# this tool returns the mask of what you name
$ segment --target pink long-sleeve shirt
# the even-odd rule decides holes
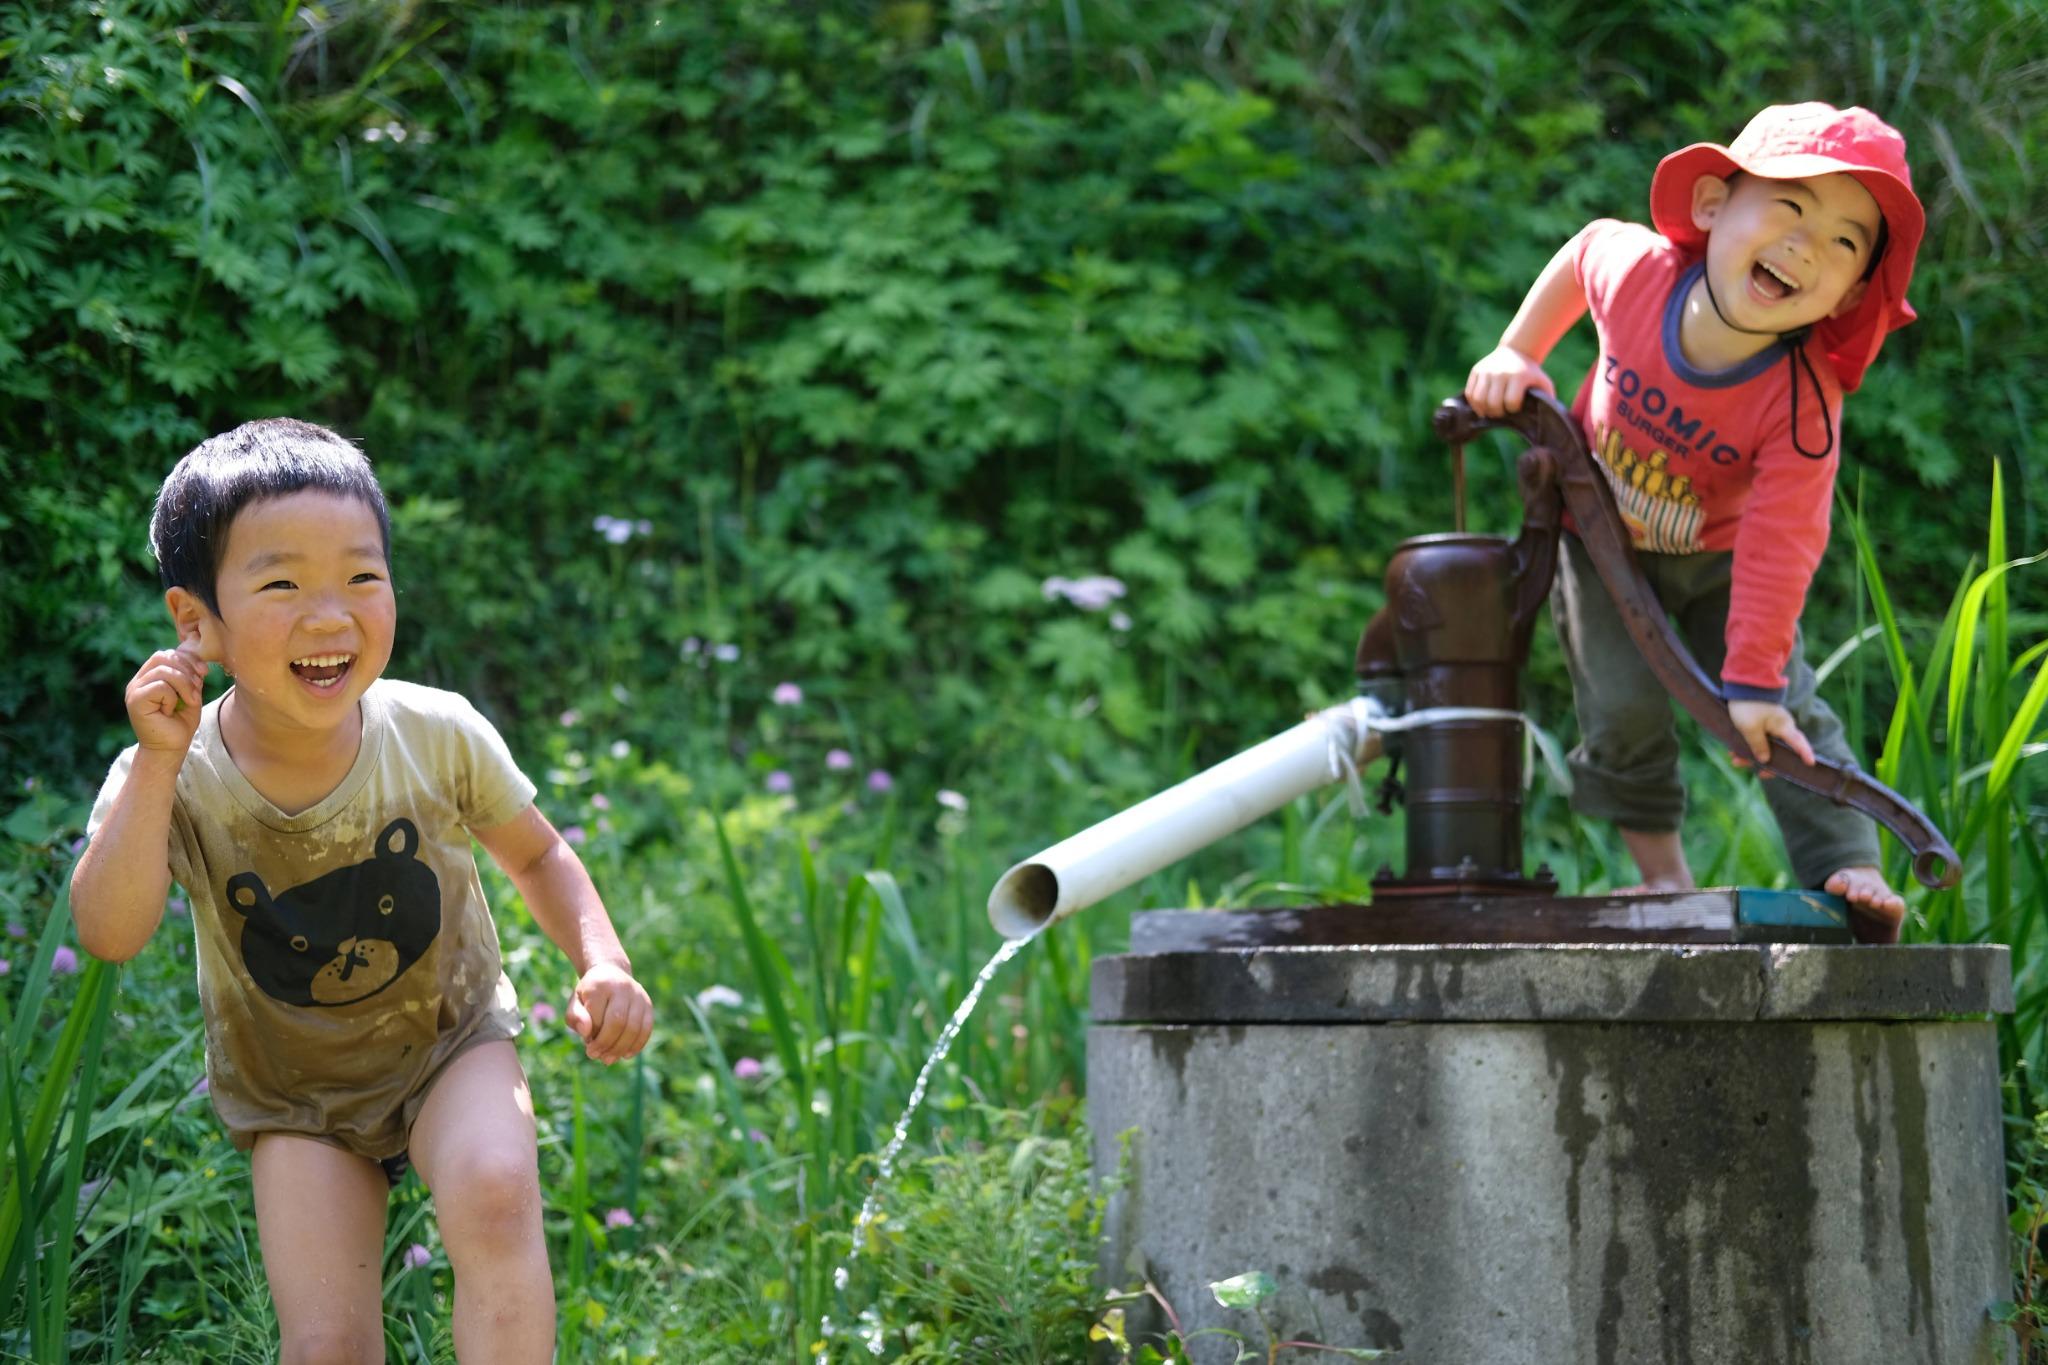
[[[1702,371],[1685,360],[1678,341],[1682,307],[1702,260],[1644,226],[1600,219],[1575,238],[1574,266],[1597,330],[1600,354],[1571,406],[1607,476],[1638,551],[1669,553],[1733,550],[1733,568],[1722,682],[1728,696],[1781,701],[1796,625],[1827,538],[1839,447],[1841,392],[1825,356],[1811,356],[1818,394],[1804,364],[1798,367],[1800,440],[1793,441],[1793,361],[1782,342],[1730,370]]]

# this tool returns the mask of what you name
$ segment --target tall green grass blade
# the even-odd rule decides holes
[[[714,814],[713,824],[736,917],[784,1070],[798,1096],[800,1112],[809,1112],[809,1077],[805,1059],[786,1005],[786,996],[794,991],[794,975],[779,949],[763,934],[722,821]]]
[[[50,1266],[43,1289],[48,1298],[48,1337],[55,1345],[57,1365],[65,1365],[69,1358],[67,1325],[76,1225],[85,1158],[90,1139],[93,1100],[97,1093],[98,1071],[112,1005],[118,993],[119,967],[111,964],[96,964],[104,966],[89,1004],[83,994],[77,1007],[88,1010],[91,1018],[84,1047],[79,1079],[73,1094],[71,1134],[63,1178],[53,1202],[45,1211],[49,1218],[47,1233]]]
[[[1986,782],[1985,802],[1989,804],[2004,793],[2011,781],[2022,751],[2048,701],[2048,662],[2044,662],[2036,671],[2034,679],[1997,746]]]
[[[1950,656],[1947,715],[1949,746],[1958,754],[1965,751],[1964,712],[1973,696],[1968,679],[1974,657],[1979,618],[1987,613],[1987,597],[1990,601],[1989,613],[1998,623],[1994,629],[1987,623],[1986,654],[1998,666],[1985,669],[1987,688],[1976,693],[1981,734],[1998,733],[1984,726],[1990,711],[1984,692],[1994,690],[2003,695],[2005,658],[2004,625],[2005,576],[2010,570],[2048,559],[2048,550],[2039,554],[2016,560],[1997,562],[1971,582],[1963,597]]]
[[[884,927],[903,955],[901,975],[905,985],[919,990],[928,1009],[943,1019],[947,1013],[942,999],[931,991],[930,984],[935,977],[899,884],[893,875],[887,871],[875,870],[867,874],[868,883],[881,904]]]
[[[709,1050],[714,1064],[713,1071],[728,1113],[730,1125],[737,1129],[742,1159],[751,1172],[758,1172],[764,1163],[758,1145],[746,1139],[745,1110],[744,1098],[732,1074],[730,1062],[707,1016],[695,1000],[687,994],[681,997],[684,1005],[690,1011]]]
[[[104,962],[92,959],[82,974],[77,1000],[43,1068],[43,1081],[34,1112],[24,1130],[24,1145],[0,1202],[0,1256],[11,1252],[23,1234],[26,1202],[41,1180],[53,1132],[67,1096],[71,1093],[73,1074],[91,1029],[98,996],[114,968]],[[12,1077],[28,1074],[27,1057],[11,1046],[0,1060],[10,1075],[6,1108],[10,1122],[20,1122],[11,1082]]]
[[[812,1060],[822,1069],[821,1083],[832,1104],[838,1104],[843,1088],[843,1070],[836,1043],[839,1035],[830,946],[834,931],[813,856],[805,840],[796,841],[800,879],[799,909],[808,944],[811,968],[810,1019],[806,1036],[811,1040]],[[828,1148],[814,1153],[821,1172],[829,1169],[829,1134],[821,1134]]]
[[[22,979],[21,992],[13,1006],[11,1015],[4,995],[0,995],[0,1025],[4,1025],[7,1045],[14,1057],[25,1058],[29,1053],[52,977],[55,954],[63,942],[70,917],[67,891],[56,896],[40,932],[36,953]]]
[[[28,1305],[27,1319],[32,1358],[40,1361],[44,1356],[45,1318],[35,1310],[41,1298],[33,1235],[7,1241],[4,1271],[0,1271],[0,1304],[12,1304],[16,1279],[26,1277],[25,1299]],[[21,1106],[15,1084],[16,1068],[9,1064],[0,1073],[0,1095],[6,1102],[7,1139],[14,1158],[13,1179],[39,1183],[39,1173],[31,1159],[28,1141],[20,1118]]]
[[[581,1339],[590,1300],[588,1263],[591,1215],[590,1210],[586,1110],[582,1067],[572,1067],[572,1109],[571,1178],[567,1291],[558,1327],[558,1360],[573,1363],[582,1359]]]
[[[95,1109],[90,1137],[95,1141],[114,1131],[157,1116],[158,1107],[136,1108],[135,1102],[161,1074],[186,1053],[197,1040],[202,1026],[194,1025],[183,1033],[151,1062],[113,1099]],[[172,1107],[184,1097],[180,1095],[164,1103]]]
[[[2009,581],[2001,575],[1986,601],[1985,644],[1976,730],[1980,736],[2001,734],[2008,722],[2008,691],[2012,675],[2009,657]],[[1994,937],[2009,937],[2013,911],[2012,850],[2009,828],[2012,811],[2003,801],[1993,812],[1987,825],[1985,849],[1985,900]],[[2001,564],[2007,560],[2002,471],[1999,461],[1992,461],[1992,492],[1987,544],[1988,563]]]
[[[801,1142],[812,1163],[812,1179],[821,1187],[829,1182],[829,1153],[821,1136],[819,1117],[812,1101],[812,1079],[805,1052],[790,1015],[786,999],[798,992],[793,971],[778,946],[763,932],[722,821],[714,814],[713,823],[734,909],[783,1067],[792,1088]],[[820,1194],[829,1198],[829,1191],[820,1188]]]
[[[1897,741],[1910,739],[1923,771],[1931,777],[1938,770],[1932,754],[1927,713],[1873,546],[1860,519],[1851,512],[1848,518],[1865,588],[1879,619],[1887,655],[1899,694],[1880,767],[1885,782],[1903,789],[1900,779],[1904,758]]]
[[[851,953],[848,968],[853,996],[841,1022],[849,1032],[841,1040],[848,1046],[844,1064],[850,1078],[840,1151],[849,1165],[860,1143],[859,1124],[865,1113],[867,1040],[872,1024],[880,967],[883,904],[873,888],[873,879],[882,873],[871,871],[863,875],[849,891],[849,904],[860,907],[858,947]]]

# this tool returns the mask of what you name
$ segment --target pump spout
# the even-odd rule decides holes
[[[1297,797],[1351,774],[1381,756],[1382,737],[1369,723],[1375,709],[1361,699],[1312,714],[1303,723],[1083,831],[1010,868],[992,889],[987,907],[992,925],[1008,938],[1023,937],[1095,903],[1264,816]]]

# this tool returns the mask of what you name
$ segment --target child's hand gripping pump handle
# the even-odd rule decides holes
[[[1665,687],[1704,728],[1736,752],[1746,749],[1719,691],[1675,635],[1657,599],[1640,574],[1614,496],[1570,414],[1549,395],[1533,391],[1525,395],[1520,410],[1495,421],[1479,417],[1461,397],[1448,399],[1435,411],[1436,434],[1456,448],[1487,428],[1508,427],[1554,452],[1565,501],[1592,562],[1649,667]],[[1757,766],[1840,804],[1858,809],[1893,832],[1913,854],[1912,871],[1917,880],[1931,889],[1953,886],[1960,877],[1960,858],[1941,832],[1907,799],[1863,772],[1818,759],[1808,763],[1774,738],[1769,761]]]

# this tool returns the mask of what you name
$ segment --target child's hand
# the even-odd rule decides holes
[[[125,707],[141,748],[172,753],[182,757],[189,748],[200,721],[204,683],[210,665],[200,657],[197,636],[182,641],[176,648],[152,653],[131,680],[124,693]]]
[[[1767,701],[1738,699],[1728,702],[1729,716],[1747,746],[1748,755],[1737,751],[1732,755],[1738,768],[1766,762],[1770,755],[1770,738],[1777,737],[1807,763],[1815,761],[1811,745],[1797,726],[1788,710],[1781,705]],[[1768,778],[1771,774],[1766,770],[1762,775]]]
[[[575,988],[567,1010],[567,1025],[585,1041],[587,1056],[607,1064],[634,1057],[645,1045],[651,1034],[653,1012],[649,996],[626,967],[610,962],[599,962],[584,973]]]
[[[1486,418],[1498,418],[1521,409],[1524,395],[1532,389],[1544,392],[1555,398],[1555,386],[1537,361],[1504,343],[1475,364],[1468,376],[1463,395],[1477,414]]]

